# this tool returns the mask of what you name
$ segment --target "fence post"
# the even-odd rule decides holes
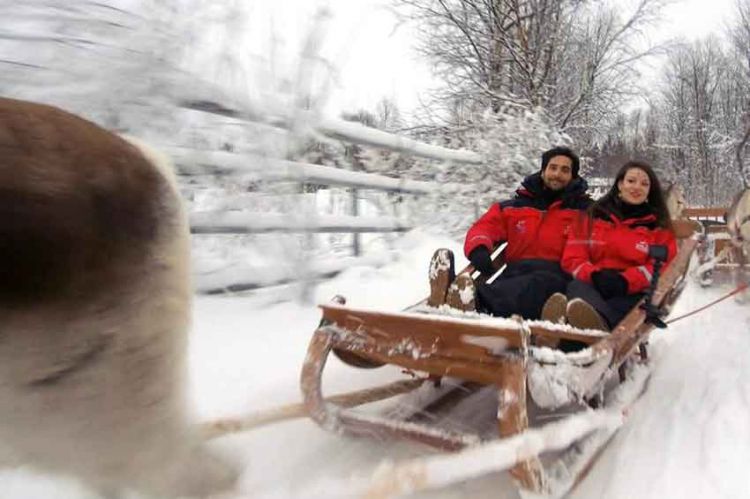
[[[352,206],[352,216],[359,216],[359,190],[356,188],[352,188],[351,194]],[[361,255],[361,236],[359,232],[354,232],[352,235],[352,247],[354,257]]]
[[[349,158],[352,169],[352,171],[358,171],[362,170],[361,166],[358,161],[357,154],[359,146],[355,144],[352,144],[345,147],[346,154]],[[359,215],[359,190],[357,187],[353,187],[351,191],[351,213],[354,217]],[[360,233],[356,232],[352,234],[352,252],[355,257],[361,256],[361,237]]]

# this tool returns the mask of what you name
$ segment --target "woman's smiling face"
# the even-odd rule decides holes
[[[650,190],[651,184],[648,174],[643,170],[637,167],[633,167],[628,170],[623,178],[617,184],[621,199],[629,204],[636,205],[640,204],[646,201]]]

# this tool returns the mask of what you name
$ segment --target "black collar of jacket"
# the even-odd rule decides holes
[[[521,187],[516,191],[516,195],[513,201],[526,201],[530,204],[540,209],[546,209],[557,201],[561,201],[561,208],[578,209],[586,209],[591,202],[591,198],[585,193],[588,187],[587,183],[583,178],[579,177],[572,179],[565,189],[558,191],[553,191],[546,188],[541,177],[541,171],[526,177],[522,182]]]
[[[637,205],[632,205],[623,201],[618,198],[614,199],[600,205],[594,210],[594,217],[605,220],[619,222],[632,227],[637,227],[641,226],[651,229],[657,228],[657,218],[653,209],[648,203],[644,203]]]

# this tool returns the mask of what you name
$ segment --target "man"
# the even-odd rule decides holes
[[[525,178],[513,198],[493,205],[467,232],[463,251],[476,269],[487,279],[496,272],[491,259],[492,249],[503,242],[508,242],[503,255],[508,268],[491,284],[475,284],[467,274],[460,275],[443,295],[450,306],[467,310],[474,309],[497,316],[507,316],[518,314],[527,319],[540,319],[545,300],[555,292],[564,292],[569,278],[561,269],[559,264],[569,228],[581,211],[587,208],[591,200],[586,194],[587,184],[579,175],[579,157],[568,147],[555,147],[543,153],[540,171]],[[445,288],[443,283],[452,277],[452,265],[445,265],[446,260],[452,264],[452,255],[446,255],[446,250],[438,250],[433,258],[430,271],[432,290],[429,305],[440,305],[440,296]]]

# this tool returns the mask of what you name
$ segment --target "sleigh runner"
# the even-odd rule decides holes
[[[346,409],[323,398],[321,379],[328,355],[333,352],[346,363],[362,368],[390,364],[415,372],[427,373],[430,384],[446,376],[471,383],[496,387],[498,400],[497,433],[501,439],[522,434],[529,428],[527,396],[542,410],[553,410],[575,401],[594,406],[600,405],[606,384],[614,378],[624,379],[623,365],[630,359],[645,358],[645,343],[660,314],[667,314],[683,288],[686,271],[697,242],[694,223],[680,220],[675,223],[681,249],[655,287],[649,307],[638,304],[609,334],[541,321],[525,321],[518,318],[496,318],[473,313],[453,312],[447,307],[435,308],[426,306],[426,300],[400,313],[359,310],[337,303],[322,306],[322,319],[311,340],[301,375],[301,384],[305,406],[310,417],[325,429],[350,435],[405,438],[445,450],[456,451],[477,445],[482,440],[476,435],[444,430],[419,422],[396,420]],[[521,488],[540,494],[557,494],[561,492],[550,477],[563,461],[572,459],[568,452],[545,467],[538,456],[526,456],[510,470]],[[543,338],[579,342],[588,348],[568,354],[533,345]],[[590,461],[596,452],[572,452]],[[585,470],[584,466],[575,467],[580,475]]]

